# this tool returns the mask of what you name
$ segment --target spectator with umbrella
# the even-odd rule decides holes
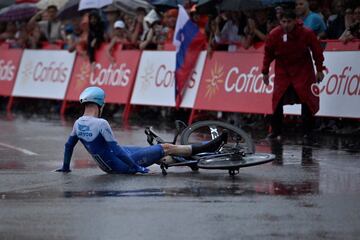
[[[142,39],[139,45],[140,50],[141,49],[152,50],[156,50],[157,48],[157,42],[154,41],[156,36],[156,31],[159,26],[157,25],[160,25],[161,21],[160,15],[153,9],[144,17],[144,21],[146,26]]]
[[[103,42],[105,42],[105,29],[104,22],[102,19],[98,10],[92,10],[89,14],[89,29],[87,41],[87,52],[90,62],[93,63],[95,62],[95,54],[96,50],[100,47]]]
[[[227,11],[218,16],[216,20],[216,24],[215,39],[216,43],[221,44],[228,44],[228,51],[235,52],[239,43],[242,47],[247,48],[250,46],[249,40],[246,36],[244,32],[245,27],[247,22],[245,15],[240,11]],[[221,29],[221,22],[225,19],[225,23]]]
[[[35,24],[38,24],[40,28],[42,34],[49,43],[54,43],[59,40],[62,40],[61,31],[61,23],[57,18],[57,14],[58,10],[56,5],[51,5],[46,8],[46,10],[40,11],[35,15],[31,18],[28,24],[30,28],[33,28]],[[46,19],[44,19],[43,13],[44,15],[46,12]]]
[[[24,3],[13,4],[0,10],[0,21],[8,22],[9,21],[16,21],[27,20],[37,13],[39,9],[37,8],[36,4],[23,2]]]

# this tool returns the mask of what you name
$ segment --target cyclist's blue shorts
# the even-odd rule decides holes
[[[146,167],[147,167],[153,164],[157,161],[164,157],[164,151],[161,145],[154,145],[146,147],[128,146],[122,146],[123,148],[136,163],[141,166]]]

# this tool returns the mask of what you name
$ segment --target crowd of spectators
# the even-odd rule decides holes
[[[147,11],[141,7],[131,14],[123,12],[111,5],[99,11],[94,10],[79,14],[71,18],[59,18],[57,6],[49,6],[25,21],[9,22],[0,22],[0,49],[2,45],[12,48],[27,48],[31,49],[60,48],[89,57],[89,61],[94,61],[94,52],[103,43],[107,43],[106,54],[111,62],[116,61],[112,55],[113,49],[121,45],[122,49],[171,50],[175,48],[172,44],[178,12],[177,9],[169,9],[163,13],[153,10]],[[360,39],[360,5],[358,1],[338,0],[297,0],[290,4],[279,4],[268,8],[249,11],[222,11],[215,15],[200,15],[195,6],[187,6],[189,14],[207,36],[209,50],[228,51],[235,51],[252,47],[261,46],[271,30],[279,24],[279,18],[286,7],[294,7],[300,21],[310,28],[314,30],[320,39],[336,39],[346,43],[355,39]],[[331,124],[336,120],[329,120],[327,125],[324,120],[319,124],[321,129],[329,126],[336,130],[338,124]],[[181,119],[184,114],[178,115],[175,111],[176,119]],[[251,120],[255,118],[260,116],[251,115]],[[235,119],[239,122],[240,117],[236,115]],[[151,116],[161,116],[164,114],[155,114]],[[42,106],[37,109],[47,109]],[[153,114],[153,110],[146,113]],[[252,122],[264,122],[262,121],[248,121]],[[36,113],[36,108],[31,110]],[[244,113],[241,117],[248,116]],[[0,109],[5,108],[1,104]],[[234,116],[230,114],[227,118]],[[57,102],[56,107],[60,106]]]
[[[139,49],[154,50],[173,49],[172,42],[177,15],[177,9],[170,9],[164,12],[160,12],[155,9],[148,11],[142,8],[138,8],[135,13],[130,14],[123,12],[111,5],[100,11],[95,10],[77,15],[69,19],[62,19],[58,17],[58,8],[52,5],[34,15],[30,20],[18,22],[0,22],[0,42],[5,42],[11,48],[26,48],[35,49],[55,46],[88,55],[91,62],[94,61],[94,51],[104,42],[110,42],[107,54],[112,62],[111,52],[115,45],[120,43],[123,49]],[[197,19],[198,24],[202,31],[207,32],[209,49],[235,51],[240,48],[248,48],[263,43],[268,33],[278,25],[278,19],[285,7],[294,7],[299,19],[306,26],[314,30],[319,39],[338,39],[346,42],[360,38],[360,4],[345,0],[297,0],[293,2],[284,3],[268,8],[246,11],[222,11],[216,15],[199,15],[194,6],[187,6],[192,19]]]

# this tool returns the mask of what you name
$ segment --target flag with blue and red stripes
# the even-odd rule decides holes
[[[186,89],[187,84],[190,77],[196,65],[199,54],[203,50],[206,43],[206,37],[204,33],[200,31],[200,28],[190,18],[183,6],[179,4],[179,12],[176,24],[174,36],[173,43],[176,47],[176,57],[175,80],[176,84],[175,89],[175,94],[176,108],[179,108]]]

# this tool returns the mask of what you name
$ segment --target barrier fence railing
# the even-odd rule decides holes
[[[78,101],[78,97],[81,91],[88,86],[96,85],[105,89],[108,103],[125,104],[125,109],[122,120],[127,121],[130,115],[131,105],[147,105],[171,107],[175,107],[175,81],[174,77],[175,61],[175,50],[156,51],[122,50],[122,47],[115,48],[112,54],[114,62],[108,56],[106,43],[96,52],[96,63],[90,64],[86,56],[58,49],[50,45],[38,50],[24,49],[12,49],[4,42],[0,47],[0,95],[9,97],[6,111],[11,112],[14,97],[25,97],[62,100],[61,114],[65,113],[67,102]],[[181,107],[192,109],[191,120],[197,110],[204,110],[271,114],[271,108],[272,84],[266,86],[262,83],[261,68],[263,53],[263,46],[254,47],[247,50],[241,49],[235,52],[216,51],[210,54],[202,52],[195,67],[194,71],[189,80],[188,87]],[[353,41],[346,44],[340,41],[322,41],[325,48],[325,64],[328,70],[322,83],[314,86],[312,90],[320,96],[320,110],[317,115],[324,116],[355,118],[360,118],[358,107],[360,103],[360,41]],[[299,105],[285,106],[285,114],[299,114]],[[273,70],[269,73],[273,77]]]

